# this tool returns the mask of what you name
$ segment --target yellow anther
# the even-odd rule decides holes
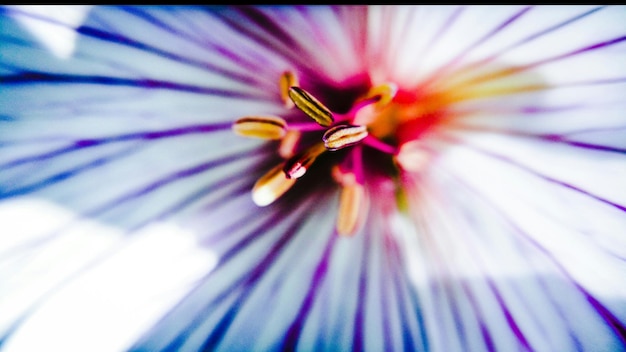
[[[298,77],[291,71],[286,71],[281,75],[279,83],[281,98],[286,108],[293,108],[294,104],[292,100],[290,99],[289,94],[289,89],[292,87],[299,87]]]
[[[337,234],[345,236],[352,235],[356,231],[364,206],[364,196],[365,194],[363,185],[355,182],[353,183],[344,185],[341,190],[338,215],[336,223]]]
[[[299,109],[315,120],[320,125],[326,127],[330,126],[334,120],[331,111],[315,98],[304,90],[298,87],[290,87],[288,93],[289,96],[298,109]]]
[[[251,116],[249,117],[244,117],[237,120],[232,126],[233,131],[237,134],[242,136],[265,139],[280,139],[286,134],[286,123],[281,117],[267,116]]]
[[[301,132],[296,130],[288,130],[283,138],[280,143],[278,150],[280,156],[285,159],[291,158],[295,153],[296,148],[301,136]]]
[[[345,125],[338,125],[327,130],[324,134],[322,138],[327,149],[333,151],[354,145],[360,142],[368,136],[367,126]]]
[[[284,165],[283,170],[287,178],[292,179],[296,179],[302,177],[307,171],[311,166],[317,157],[326,150],[324,144],[320,143],[314,145],[306,150],[294,156],[290,159],[286,161]]]
[[[266,206],[272,203],[281,196],[295,184],[296,180],[287,178],[283,171],[284,163],[281,163],[272,169],[260,178],[258,180],[255,184],[252,190],[252,198],[255,204],[261,207]]]
[[[368,92],[362,99],[365,100],[372,99],[378,97],[378,99],[375,103],[375,107],[379,110],[386,106],[392,101],[396,94],[398,89],[396,84],[392,83],[387,83],[378,86],[372,87]]]

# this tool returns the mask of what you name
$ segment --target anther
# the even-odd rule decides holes
[[[266,206],[272,203],[281,196],[295,184],[296,180],[287,178],[283,171],[284,163],[281,163],[272,169],[260,178],[258,180],[255,184],[252,190],[252,198],[254,203],[258,206]]]
[[[338,125],[327,130],[324,134],[322,138],[327,149],[333,151],[348,147],[357,144],[369,135],[368,134],[367,127],[360,125]]]
[[[375,103],[375,108],[379,110],[386,106],[392,101],[396,94],[398,89],[396,84],[392,83],[388,83],[373,87],[372,87],[364,97],[364,100],[372,99],[378,96],[378,99]]]
[[[410,172],[419,172],[424,168],[430,159],[430,155],[426,149],[425,149],[420,141],[414,140],[402,144],[394,158],[397,164],[404,170]]]
[[[324,144],[318,143],[306,150],[294,156],[285,162],[283,170],[287,178],[292,179],[296,179],[302,177],[307,171],[311,166],[315,160],[320,154],[326,150]]]
[[[364,186],[355,182],[343,186],[341,190],[338,215],[336,225],[337,234],[346,236],[353,234],[357,228],[359,220],[364,204]]]
[[[320,125],[326,127],[330,126],[334,121],[332,113],[329,109],[306,91],[298,87],[293,86],[289,88],[288,95],[296,106],[297,107],[313,119]]]
[[[279,83],[281,99],[283,102],[286,108],[293,108],[294,104],[292,100],[290,99],[289,94],[289,90],[291,87],[295,87],[299,86],[298,78],[292,71],[286,71],[281,75]]]
[[[286,134],[282,139],[279,146],[278,152],[281,157],[285,159],[291,158],[295,153],[297,145],[300,140],[301,136],[301,132],[296,130],[287,130]]]
[[[249,117],[244,117],[237,120],[232,126],[233,131],[237,134],[242,136],[265,139],[280,139],[286,134],[286,123],[281,117],[267,116],[251,116]]]

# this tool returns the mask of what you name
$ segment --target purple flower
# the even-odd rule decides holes
[[[0,11],[0,347],[6,351],[37,350],[341,351],[345,350],[390,351],[626,351],[626,6],[410,6],[108,7],[4,6]]]

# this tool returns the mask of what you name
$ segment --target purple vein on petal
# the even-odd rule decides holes
[[[25,16],[68,28],[75,31],[81,35],[119,44],[134,48],[169,59],[213,72],[240,82],[250,84],[254,83],[250,77],[216,66],[208,62],[200,61],[185,57],[178,54],[166,51],[132,39],[116,33],[104,31],[99,29],[87,26],[82,26],[75,29],[55,20],[37,15],[23,12],[12,8],[11,12],[19,13]]]
[[[248,193],[252,186],[249,181],[237,174],[224,178],[219,181],[209,185],[206,185],[190,194],[158,213],[142,221],[129,229],[131,231],[136,230],[153,222],[163,220],[182,211],[192,205],[201,201],[206,196],[228,187],[237,186],[236,188],[213,200],[204,204],[202,207],[209,208],[225,204],[230,199],[234,199]]]
[[[308,75],[315,76],[316,73],[306,66],[302,61],[302,56],[304,49],[288,34],[283,31],[278,24],[263,14],[257,9],[246,7],[238,8],[239,12],[251,22],[242,22],[221,13],[216,14],[231,28],[235,31],[243,35],[247,38],[257,43],[261,46],[272,50],[292,62],[296,71],[307,72]],[[274,41],[270,40],[262,35],[262,31],[268,34]]]
[[[564,277],[568,279],[571,284],[576,287],[577,290],[583,294],[585,298],[601,317],[617,335],[623,344],[626,345],[626,326],[607,308],[582,286],[578,282],[560,262],[551,254],[549,250],[542,245],[535,239],[528,234],[508,215],[496,204],[492,201],[481,195],[476,190],[471,187],[467,186],[466,190],[475,194],[488,204],[492,211],[496,213],[512,228],[519,239],[527,243],[542,253]],[[580,343],[576,337],[570,334],[576,344],[580,347]],[[466,184],[456,176],[452,174],[450,176],[459,182]]]
[[[232,62],[237,62],[238,67],[243,68],[245,72],[254,72],[260,68],[258,62],[253,62],[225,47],[203,39],[199,36],[197,37],[193,37],[189,34],[181,31],[162,21],[151,14],[139,8],[133,6],[129,6],[124,8],[124,10],[133,15],[143,19],[154,25],[162,28],[170,33],[175,35],[179,38],[183,38],[193,44],[205,51],[212,53],[218,53],[224,58]],[[261,76],[256,75],[246,79],[248,83],[257,85],[260,83],[257,79]],[[200,29],[196,28],[192,22],[188,21],[185,26],[191,27],[196,32],[201,33]],[[242,74],[240,77],[244,77]]]
[[[415,351],[428,351],[428,341],[426,332],[424,328],[424,321],[416,291],[409,286],[409,280],[406,268],[406,264],[402,259],[402,255],[396,240],[390,240],[385,252],[389,265],[393,268],[390,270],[392,278],[392,283],[398,304],[397,308],[400,314],[401,324],[408,331],[403,331],[403,340],[404,350]],[[414,332],[409,329],[411,325],[409,320],[413,320],[417,326],[418,331]],[[414,333],[419,336],[414,337]]]
[[[464,82],[466,84],[475,84],[484,82],[496,78],[500,78],[520,73],[533,68],[577,55],[611,46],[622,42],[626,40],[626,36],[622,36],[600,42],[565,53],[531,63],[521,66],[503,69],[475,77]]]
[[[368,293],[367,276],[368,258],[370,257],[371,247],[371,239],[369,235],[364,237],[363,253],[360,264],[360,269],[358,285],[356,313],[354,319],[354,326],[352,346],[352,352],[359,352],[364,351],[365,347],[364,335],[365,313],[365,304],[367,300]]]
[[[512,165],[517,167],[540,178],[578,192],[584,195],[611,206],[616,208],[626,213],[626,206],[613,202],[591,193],[573,185],[543,174],[525,165],[521,164],[510,158],[493,152],[477,146],[454,137],[445,136],[441,135],[442,138],[450,140],[454,143],[461,143],[471,149]]]
[[[129,229],[131,232],[151,223],[155,221],[159,221],[182,211],[195,203],[201,202],[204,197],[217,191],[229,188],[234,188],[223,195],[202,204],[202,209],[214,209],[215,206],[224,205],[230,200],[246,194],[250,191],[252,184],[251,180],[246,178],[242,178],[240,174],[236,173],[223,178],[216,182],[205,185],[180,199],[175,203],[158,213],[142,221]],[[255,152],[255,156],[259,158],[274,152],[267,149]],[[225,231],[226,234],[232,231]]]
[[[328,265],[332,248],[336,240],[337,236],[331,234],[326,245],[326,246],[316,267],[306,296],[299,309],[296,317],[291,323],[287,329],[282,344],[282,350],[295,350],[304,325],[312,307],[319,290],[324,283],[328,269]]]
[[[143,196],[163,187],[175,182],[179,182],[187,178],[209,171],[214,168],[220,166],[249,157],[255,153],[257,148],[249,150],[241,151],[220,157],[220,158],[204,162],[185,169],[175,171],[154,181],[140,188],[134,190],[98,206],[86,211],[85,215],[90,216],[95,216],[106,211],[108,211],[124,203]]]
[[[565,144],[581,148],[607,152],[613,152],[622,154],[626,154],[626,148],[621,148],[583,142],[571,140],[566,138],[566,134],[539,134],[528,132],[509,129],[481,126],[476,126],[460,123],[451,123],[448,127],[453,127],[468,131],[474,131],[496,133],[525,138],[532,138],[557,143]]]
[[[222,75],[222,76],[231,78],[232,80],[247,84],[254,84],[255,82],[251,77],[217,66],[208,62],[192,59],[157,48],[131,39],[118,34],[103,31],[93,28],[84,26],[77,29],[77,32],[82,35],[99,39],[105,41],[123,45],[141,50],[164,58],[183,63]]]
[[[446,72],[450,70],[468,54],[473,50],[477,48],[487,40],[503,30],[508,26],[516,21],[534,7],[532,6],[527,6],[522,9],[506,20],[495,28],[488,32],[483,36],[463,50],[452,59],[443,65],[433,73],[432,73],[430,77],[425,80],[425,82],[430,82],[442,76]]]
[[[31,162],[36,162],[60,156],[64,154],[87,148],[95,147],[109,143],[122,142],[134,140],[147,141],[183,136],[191,134],[198,134],[229,130],[233,123],[221,123],[194,125],[159,131],[149,131],[132,133],[99,138],[81,139],[74,141],[68,146],[53,150],[46,153],[13,160],[1,166],[5,169],[11,168]]]
[[[191,85],[167,81],[144,78],[130,78],[90,75],[59,74],[31,71],[26,71],[19,74],[0,76],[0,80],[5,84],[17,85],[38,84],[44,83],[49,84],[88,84],[112,86],[125,86],[154,89],[165,89],[170,90],[232,98],[258,99],[260,100],[266,98],[261,95],[254,95],[235,90],[231,90]]]
[[[400,259],[401,257],[397,242],[393,239],[391,234],[386,233],[384,239],[384,250],[383,250],[385,265],[388,269],[386,270],[389,274],[388,279],[389,282],[383,286],[392,292],[385,295],[393,295],[393,297],[383,298],[383,301],[391,302],[395,303],[393,308],[398,312],[400,321],[402,348],[400,349],[415,351],[416,346],[408,320],[406,303],[405,300],[406,288],[402,283],[406,283],[406,276],[402,277],[402,272],[406,270]],[[391,341],[391,332],[386,332],[386,333]],[[385,328],[389,330],[389,324],[384,324]],[[412,307],[411,312],[418,307]],[[391,342],[388,346],[392,346]]]
[[[484,284],[485,283],[495,298],[502,313],[503,314],[509,328],[519,342],[525,347],[524,350],[529,351],[533,350],[531,347],[529,342],[511,312],[507,307],[507,305],[495,281],[490,277],[486,275]],[[485,265],[480,255],[476,255],[476,264],[482,267]],[[491,341],[491,337],[483,335],[485,342]],[[464,228],[473,228],[470,223]],[[450,221],[447,217],[444,221]],[[469,242],[469,244],[473,244],[475,242]],[[447,266],[445,262],[442,265]]]
[[[470,303],[472,309],[478,321],[479,326],[482,339],[486,346],[488,351],[492,352],[496,351],[494,340],[490,331],[484,324],[484,318],[482,313],[476,300],[476,296],[465,280],[462,280],[460,284],[466,296]]]
[[[238,257],[245,249],[260,240],[261,236],[278,223],[285,221],[291,217],[292,225],[277,239],[275,244],[265,258],[259,262],[269,265],[280,249],[295,235],[301,223],[308,215],[306,211],[309,201],[294,210],[279,209],[275,211],[266,213],[267,217],[253,230],[241,238],[220,256],[220,261],[213,271],[198,279],[199,285],[191,289],[180,302],[157,322],[156,330],[149,332],[137,341],[131,350],[141,350],[140,346],[148,344],[151,339],[151,334],[166,335],[172,335],[167,326],[161,327],[159,324],[178,319],[179,309],[184,311],[186,304],[194,300],[194,296],[203,296],[203,291],[211,286],[209,278],[222,271],[227,264]],[[177,351],[202,323],[211,312],[231,295],[239,294],[238,300],[242,300],[241,296],[246,294],[248,287],[254,284],[254,278],[258,278],[266,268],[261,265],[256,265],[254,271],[249,271],[220,291],[218,295],[209,300],[201,299],[203,306],[194,308],[194,315],[185,317],[181,328],[172,339],[158,350]],[[219,342],[227,327],[234,318],[236,304],[228,317],[228,312],[221,319],[224,325],[212,339],[211,343]],[[237,222],[220,232],[225,235],[231,234],[237,229],[241,227],[241,223]],[[251,212],[241,221],[247,222],[255,220],[264,215]],[[210,247],[215,244],[214,238],[208,241],[204,241],[200,244]],[[215,332],[215,327],[210,329]]]
[[[18,329],[21,324],[27,319],[29,315],[36,311],[38,307],[46,301],[46,297],[52,295],[59,290],[72,281],[76,276],[80,275],[81,271],[78,271],[65,278],[60,282],[50,289],[38,300],[32,303],[29,309],[14,321],[10,327],[6,331],[4,335],[0,337],[0,346],[7,341],[11,334]],[[116,248],[108,249],[107,251],[92,259],[81,268],[84,270],[93,267],[97,265],[119,250],[119,246],[114,247]],[[284,214],[277,214],[265,225],[270,226],[274,223],[282,216],[284,217]],[[256,236],[253,234],[249,237],[253,240],[259,237],[258,235],[264,231],[264,227],[260,227]],[[60,229],[57,234],[63,234],[66,232]],[[224,263],[223,258],[220,264]],[[295,224],[299,223],[297,220]],[[301,215],[302,217],[306,215]]]
[[[464,11],[465,7],[459,5],[450,15],[437,32],[431,37],[430,41],[426,44],[422,50],[423,54],[417,57],[415,66],[418,67],[424,59],[428,54],[428,53],[433,51],[433,49],[440,41],[439,39],[449,30],[458,19],[462,12]]]
[[[350,38],[349,42],[353,45],[353,52],[358,53],[362,53],[366,52],[366,46],[367,39],[365,35],[363,35],[367,26],[367,14],[368,8],[365,6],[353,6],[349,7],[338,5],[333,5],[332,8],[335,15],[340,23],[348,24],[346,30],[349,38]]]
[[[301,224],[309,214],[303,212],[293,221],[291,226],[276,241],[265,257],[249,272],[237,284],[241,289],[235,302],[206,339],[202,347],[202,351],[212,351],[218,346],[236,315],[239,308],[249,297],[253,290],[251,288],[257,284],[257,283],[275,262],[277,258],[285,247],[299,232]],[[231,292],[231,290],[225,290],[225,292]]]
[[[541,30],[531,35],[509,45],[503,49],[498,52],[479,61],[470,65],[468,68],[475,68],[486,64],[491,62],[507,52],[520,46],[550,33],[559,29],[563,28],[600,10],[606,6],[600,6],[573,17],[557,24]]]
[[[391,302],[389,289],[392,288],[392,277],[385,275],[381,275],[380,294],[380,300],[379,304],[381,308],[381,316],[380,316],[382,328],[383,344],[385,346],[394,346],[393,338],[390,324],[383,323],[390,319]],[[384,233],[378,240],[383,242],[382,247],[381,256],[383,257],[381,260],[381,271],[388,273],[392,272],[388,259],[385,255],[387,252],[389,245],[390,238],[388,233]]]
[[[44,188],[52,186],[61,182],[70,180],[74,177],[79,175],[87,171],[96,169],[130,156],[140,151],[139,145],[135,144],[134,145],[98,158],[93,159],[71,168],[47,177],[36,182],[5,191],[0,188],[0,199],[5,198],[23,195],[40,190]],[[9,182],[10,184],[17,182]]]

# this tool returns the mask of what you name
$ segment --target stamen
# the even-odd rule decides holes
[[[334,120],[331,111],[315,98],[307,92],[299,87],[290,87],[288,93],[291,99],[298,108],[316,121],[319,125],[326,127],[330,126]]]
[[[298,78],[292,71],[286,71],[281,75],[279,83],[281,98],[286,108],[292,109],[294,105],[293,101],[289,98],[289,90],[291,87],[295,87],[299,86]]]
[[[294,156],[285,163],[283,170],[287,178],[292,179],[296,179],[302,177],[310,167],[319,155],[326,150],[324,144],[319,143],[314,145],[308,149]]]
[[[430,156],[428,152],[419,141],[413,140],[402,145],[395,156],[395,161],[403,170],[410,172],[418,172],[422,170],[428,162],[430,158]]]
[[[368,136],[367,126],[347,125],[338,125],[327,130],[322,137],[326,148],[331,151],[335,151],[347,147],[354,145],[360,142]]]
[[[286,123],[281,117],[267,116],[250,116],[238,119],[232,126],[233,131],[237,134],[242,136],[265,139],[280,139],[286,134]]]
[[[299,141],[301,136],[301,132],[297,130],[288,130],[283,138],[280,143],[278,150],[279,155],[285,159],[291,158],[295,153],[296,147]]]
[[[281,196],[295,184],[296,180],[287,178],[283,171],[284,163],[281,163],[272,169],[260,178],[258,180],[255,184],[252,190],[252,198],[255,204],[261,207],[266,206],[272,203]]]
[[[358,221],[363,208],[364,196],[364,186],[355,182],[343,186],[341,192],[339,203],[339,208],[336,226],[337,231],[339,235],[347,236],[353,234],[357,228]]]
[[[372,99],[378,96],[378,99],[375,104],[376,109],[380,110],[387,105],[392,101],[396,94],[398,89],[396,84],[392,83],[387,83],[377,86],[371,88],[368,92],[363,98],[365,100]]]

